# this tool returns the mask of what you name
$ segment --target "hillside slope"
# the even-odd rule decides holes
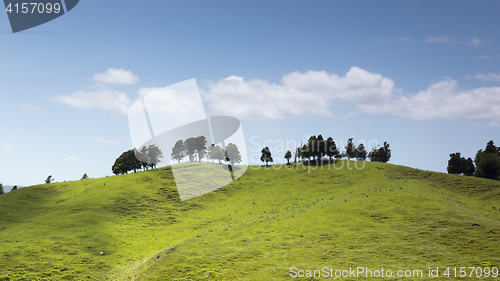
[[[183,202],[179,200],[170,168],[164,168],[128,175],[28,187],[0,196],[0,280],[137,280],[258,280],[283,279],[290,275],[290,268],[307,269],[366,267],[373,269],[410,270],[419,269],[427,273],[428,267],[500,266],[500,182],[424,171],[394,165],[368,162],[363,170],[349,169],[345,160],[333,166],[311,169],[302,166],[288,169],[275,167],[266,168],[250,167],[245,175],[230,185],[211,193]]]

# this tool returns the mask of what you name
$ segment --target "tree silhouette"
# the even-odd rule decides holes
[[[224,151],[221,146],[212,144],[208,150],[208,156],[209,158],[214,160],[218,160],[219,164],[221,164],[221,161],[225,159],[225,155]]]
[[[147,154],[148,158],[148,162],[151,168],[156,168],[157,164],[161,162],[161,158],[163,158],[163,154],[162,151],[155,145],[153,144],[148,146]]]
[[[52,175],[50,175],[46,178],[45,183],[50,183],[54,181],[54,177],[53,179]]]
[[[284,157],[287,161],[287,165],[290,165],[290,159],[292,156],[292,154],[290,150],[289,150],[285,153]]]
[[[349,161],[351,158],[355,158],[356,154],[356,147],[354,143],[353,142],[353,138],[349,138],[347,144],[347,146],[345,148],[345,154]]]
[[[81,179],[82,180],[89,178],[88,177],[86,173],[85,172]]]
[[[115,175],[122,174],[127,174],[128,172],[133,170],[135,172],[143,166],[143,164],[141,161],[137,160],[135,153],[135,149],[132,149],[122,153],[115,161],[114,165],[112,166],[112,170]]]
[[[194,161],[194,156],[197,150],[197,146],[195,138],[191,137],[191,138],[186,139],[184,143],[185,151],[188,157],[189,157],[189,161],[192,162]]]
[[[186,154],[183,140],[178,140],[172,149],[171,158],[178,161],[178,164],[186,155]]]
[[[4,194],[5,192],[4,191],[3,184],[0,183],[0,195]]]
[[[448,161],[447,172],[450,174],[462,174],[463,172],[463,167],[462,160],[466,160],[462,157],[461,158],[461,153],[454,153],[450,154],[450,160]]]
[[[361,161],[362,161],[366,160],[367,156],[367,152],[364,146],[365,145],[361,143],[356,149],[355,152],[355,156],[356,160]]]
[[[311,151],[309,149],[308,145],[304,144],[301,149],[301,157],[304,161],[304,159],[308,159],[310,162],[310,159],[313,155]]]
[[[228,160],[233,167],[234,163],[239,163],[242,161],[240,153],[237,146],[235,144],[231,143],[229,143],[226,148],[226,155],[229,160]]]
[[[265,162],[265,164],[267,167],[269,162],[273,162],[273,159],[269,148],[267,147],[266,147],[261,150],[261,154],[262,153],[260,160],[261,159],[262,162]]]
[[[463,174],[467,176],[471,176],[474,175],[475,169],[475,167],[472,159],[469,156],[463,163],[464,167],[463,170]]]
[[[384,147],[374,148],[373,149],[368,155],[371,161],[382,162],[388,162],[390,159],[391,155],[391,151],[387,142],[384,142]]]
[[[487,178],[492,179],[497,179],[500,175],[500,147],[497,148],[491,139],[487,144],[485,150],[479,150],[476,154],[474,161],[476,165],[475,175],[479,177]]]
[[[206,145],[207,141],[205,136],[199,136],[195,138],[195,144],[196,152],[198,156],[198,161],[201,162],[201,160],[206,154]]]
[[[329,158],[331,163],[332,157],[334,157],[340,156],[340,153],[337,147],[335,142],[332,137],[329,137],[326,141],[326,154]]]

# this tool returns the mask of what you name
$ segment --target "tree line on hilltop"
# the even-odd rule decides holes
[[[162,152],[156,145],[152,144],[147,147],[144,145],[138,153],[135,149],[132,149],[122,153],[115,161],[112,167],[112,170],[115,175],[122,174],[126,174],[130,171],[138,172],[136,171],[142,169],[156,168],[157,164],[160,163],[163,156]]]
[[[476,153],[474,161],[470,158],[461,157],[461,152],[452,153],[448,162],[447,171],[451,174],[462,174],[468,176],[474,176],[491,179],[498,179],[500,176],[500,147],[495,147],[493,140],[490,140],[487,144],[484,150],[481,149]]]
[[[230,142],[224,149],[219,145],[213,144],[207,147],[207,140],[205,136],[198,136],[189,138],[185,140],[178,140],[172,148],[171,154],[171,158],[179,163],[186,157],[190,163],[196,161],[201,162],[203,158],[211,160],[213,164],[216,160],[221,165],[221,161],[225,161],[232,165],[242,162],[241,155],[237,146]],[[139,152],[132,149],[122,153],[115,161],[112,170],[115,175],[122,174],[126,174],[131,171],[136,172],[141,169],[146,170],[150,168],[156,168],[157,164],[160,163],[164,153],[155,145],[143,146]]]
[[[219,145],[212,144],[207,147],[207,141],[205,136],[200,136],[193,138],[189,138],[185,140],[178,140],[172,149],[171,158],[178,161],[179,164],[181,160],[187,157],[190,162],[198,161],[199,163],[204,157],[212,161],[212,164],[216,159],[220,165],[222,161],[226,161],[233,165],[236,163],[241,163],[241,155],[238,148],[234,143],[230,143],[224,148]]]
[[[373,148],[371,152],[367,153],[366,149],[363,143],[362,143],[357,146],[354,143],[353,138],[349,138],[345,147],[345,150],[341,153],[332,137],[329,137],[325,140],[321,134],[317,136],[313,135],[308,139],[307,143],[295,149],[295,163],[298,160],[303,161],[307,160],[310,163],[322,163],[321,161],[326,155],[331,163],[333,159],[347,158],[348,160],[353,159],[360,161],[364,161],[368,157],[371,161],[382,162],[389,162],[391,155],[391,151],[387,142],[386,141],[382,147]],[[261,161],[267,166],[274,161],[269,147],[264,147],[261,152]],[[289,166],[292,153],[289,149],[284,156]]]

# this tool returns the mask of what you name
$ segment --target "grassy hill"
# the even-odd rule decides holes
[[[343,270],[352,267],[366,267],[373,270],[422,270],[426,274],[429,267],[500,266],[500,182],[470,177],[443,174],[387,164],[367,162],[365,169],[347,169],[348,161],[342,161],[333,166],[311,169],[301,166],[292,168],[278,167],[262,168],[250,167],[242,177],[224,188],[187,201],[179,200],[170,168],[163,168],[127,175],[27,187],[0,196],[0,280],[281,280],[291,275],[290,268],[320,270],[324,267]]]

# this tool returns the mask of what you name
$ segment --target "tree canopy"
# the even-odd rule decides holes
[[[46,178],[45,183],[50,183],[54,181],[54,177],[53,179],[52,175],[50,175]]]
[[[274,161],[272,157],[271,151],[270,150],[267,146],[261,150],[262,155],[261,156],[260,160],[265,163],[266,166],[268,166],[268,163],[273,162],[275,162]]]
[[[365,148],[363,143],[361,143],[355,150],[354,156],[358,161],[362,161],[366,160],[367,156],[367,152]]]
[[[380,162],[384,162],[384,163],[389,161],[391,157],[391,152],[389,144],[386,142],[385,141],[383,147],[373,148],[373,149],[368,155],[371,161]]]
[[[223,149],[220,145],[215,145],[213,144],[209,147],[207,155],[207,159],[218,160],[219,164],[221,164],[221,161],[225,160],[225,153]]]
[[[350,158],[355,158],[356,156],[356,147],[353,141],[353,138],[349,138],[347,142],[347,144],[345,148],[345,155],[350,161]]]
[[[186,155],[186,153],[184,144],[183,140],[178,140],[175,144],[172,149],[171,156],[171,158],[178,161],[178,164]]]
[[[466,159],[463,157],[461,157],[461,153],[457,152],[458,153],[454,153],[450,154],[450,159],[448,162],[447,172],[451,174],[463,174],[468,176],[472,176],[474,174],[475,168],[473,162],[471,158]]]
[[[493,140],[490,140],[487,144],[485,150],[479,150],[476,154],[474,161],[476,165],[475,175],[479,177],[487,178],[492,179],[497,179],[500,175],[500,147],[495,147]]]
[[[242,161],[240,153],[238,147],[233,143],[229,143],[226,148],[226,155],[231,165],[234,165],[234,163],[239,163]]]
[[[292,156],[292,154],[290,150],[287,150],[287,151],[284,156],[284,158],[287,160],[287,164],[290,165],[290,159]]]

